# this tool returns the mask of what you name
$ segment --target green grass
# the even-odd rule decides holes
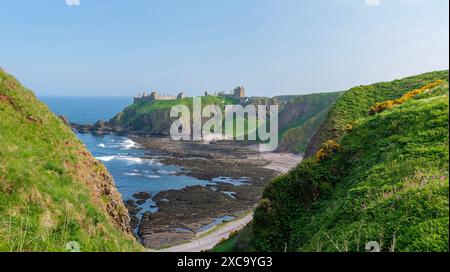
[[[142,120],[148,115],[157,114],[162,111],[164,113],[163,118],[169,119],[169,114],[172,107],[178,105],[185,105],[189,107],[192,111],[193,98],[183,98],[185,99],[169,100],[157,100],[149,102],[142,102],[133,104],[125,108],[122,112],[117,115],[111,120],[114,124],[132,128],[137,130],[140,129],[143,124]],[[235,104],[236,102],[234,99],[222,97],[217,97],[210,96],[206,97],[201,97],[202,107],[206,105],[220,105],[223,109],[225,105]],[[162,122],[168,120],[160,120]]]
[[[280,114],[283,114],[283,110],[286,111],[292,111],[290,105],[298,106],[296,108],[300,109],[303,113],[283,127],[280,132],[280,136],[283,137],[289,130],[297,128],[301,126],[307,122],[311,119],[325,111],[326,112],[330,111],[330,106],[337,100],[342,93],[340,92],[335,92],[331,93],[322,93],[303,95],[295,96],[287,101],[287,105],[283,107],[283,108]],[[286,114],[290,114],[289,112]]]
[[[89,166],[91,157],[70,129],[28,90],[24,88],[13,78],[0,69],[0,251],[65,251],[66,242],[75,241],[79,243],[82,251],[133,251],[142,249],[129,234],[123,232],[117,228],[104,208],[108,205],[107,200],[95,199],[88,183],[97,181],[84,178],[77,171],[77,165],[88,165],[92,173],[86,173],[88,177],[94,175],[105,176],[109,175],[103,166]],[[116,212],[124,213],[123,206],[118,204]],[[86,157],[80,156],[80,152],[85,152]]]
[[[353,126],[366,117],[369,110],[375,103],[398,98],[407,92],[435,81],[439,79],[448,81],[448,71],[437,71],[390,82],[385,82],[362,86],[358,86],[351,89],[344,93],[333,106],[324,124],[308,145],[306,152],[307,157],[314,155],[325,141],[332,139],[339,141],[346,130],[347,125]]]
[[[333,110],[325,123],[333,127],[323,127],[320,133],[339,141],[340,149],[330,157],[320,161],[313,158],[307,159],[287,174],[276,178],[264,191],[262,200],[256,210],[249,241],[243,246],[245,250],[272,251],[365,251],[366,242],[377,241],[383,251],[417,252],[430,251],[449,251],[449,203],[448,88],[448,71],[431,73],[393,82],[355,88],[342,96],[336,103]],[[404,93],[438,79],[444,79],[443,84],[402,104],[373,116],[368,116],[368,108],[378,100],[398,98]],[[236,237],[217,249],[235,251]],[[353,123],[352,130],[341,126],[348,122]]]
[[[317,132],[320,128],[326,119],[329,112],[331,108],[332,104],[330,104],[320,112],[315,115],[300,125],[289,129],[285,132],[281,139],[280,147],[279,149],[286,152],[299,153],[304,153],[308,145],[312,138]]]
[[[252,231],[252,223],[246,226],[241,230],[237,232],[232,233],[228,239],[222,241],[212,249],[211,248],[210,252],[256,252],[255,248],[248,247],[251,243]]]

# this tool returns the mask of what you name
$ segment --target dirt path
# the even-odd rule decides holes
[[[202,233],[199,233],[197,238],[187,243],[172,247],[161,250],[158,250],[158,252],[198,252],[207,250],[211,249],[223,239],[227,239],[231,232],[242,229],[246,225],[252,220],[254,214],[250,214],[235,221],[232,221],[212,231],[207,235],[202,237]]]

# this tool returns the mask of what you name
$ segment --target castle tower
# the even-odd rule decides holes
[[[181,92],[177,95],[177,99],[181,99],[185,98],[184,94],[185,93]]]
[[[245,95],[245,91],[244,87],[240,86],[241,87],[236,87],[234,90],[234,97],[238,97],[241,98],[247,96]]]

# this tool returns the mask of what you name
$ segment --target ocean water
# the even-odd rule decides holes
[[[78,137],[84,142],[91,153],[105,165],[114,178],[118,190],[121,194],[124,200],[132,199],[137,200],[133,195],[140,192],[147,192],[154,196],[160,192],[174,189],[179,190],[189,186],[200,185],[205,186],[211,182],[183,175],[183,170],[176,166],[172,165],[164,165],[159,162],[160,155],[152,154],[151,150],[140,149],[138,144],[125,137],[113,135],[97,136],[89,134],[78,134]],[[149,199],[144,204],[138,205],[143,209],[136,215],[140,218],[146,211],[156,212],[157,208],[153,200]]]
[[[142,192],[148,192],[153,196],[162,191],[173,190],[179,190],[189,186],[213,184],[212,182],[183,175],[183,170],[176,166],[172,165],[164,165],[159,162],[160,156],[154,153],[150,150],[144,150],[136,143],[126,137],[114,135],[97,136],[89,134],[76,134],[79,138],[96,158],[102,161],[114,178],[117,187],[122,196],[125,201],[130,199],[137,200],[133,195]],[[130,104],[130,99],[120,98],[86,98],[52,97],[41,97],[40,99],[46,103],[54,113],[65,115],[71,122],[80,123],[92,123],[98,120],[108,120],[124,108],[125,106]],[[157,207],[153,201],[150,199],[142,205],[139,205],[142,209],[137,216],[140,218],[146,211],[153,212],[157,211]],[[227,178],[219,178],[219,180],[227,181]],[[235,182],[239,183],[239,181],[229,180],[227,182]]]
[[[52,111],[58,114],[63,114],[67,117],[69,121],[81,124],[88,124],[93,123],[98,120],[109,120],[124,108],[132,103],[132,98],[126,97],[114,97],[110,98],[98,97],[52,97],[44,96],[38,98],[50,107]]]

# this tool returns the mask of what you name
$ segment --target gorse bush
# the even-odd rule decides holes
[[[389,109],[396,105],[402,104],[408,100],[413,98],[413,97],[426,91],[436,87],[443,83],[443,80],[437,80],[436,82],[430,83],[420,88],[408,92],[401,97],[397,99],[393,100],[389,100],[381,103],[377,103],[370,109],[369,114],[369,115],[373,115],[374,114],[379,113],[387,109]]]
[[[330,157],[336,152],[340,149],[340,145],[336,143],[336,142],[332,140],[328,140],[322,145],[321,149],[317,152],[316,156],[316,160],[319,161]]]

